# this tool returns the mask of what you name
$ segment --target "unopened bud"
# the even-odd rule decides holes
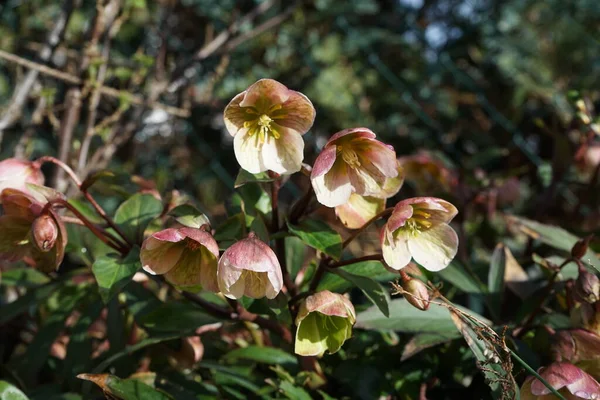
[[[35,244],[40,251],[47,252],[51,250],[54,246],[58,237],[59,231],[55,221],[49,214],[43,214],[34,220],[32,227],[32,233]]]
[[[579,271],[579,275],[575,283],[575,291],[578,297],[582,300],[589,303],[594,303],[600,300],[600,280],[596,274],[590,273],[587,269],[580,265]]]
[[[404,291],[404,296],[409,303],[415,307],[419,309],[424,311],[428,309],[430,304],[430,298],[429,293],[427,287],[423,282],[418,279],[411,278],[407,275],[403,275],[401,281],[401,286]]]
[[[580,259],[585,256],[586,252],[587,252],[589,243],[591,240],[593,236],[591,235],[583,239],[578,240],[573,246],[571,250],[571,256],[577,259]]]

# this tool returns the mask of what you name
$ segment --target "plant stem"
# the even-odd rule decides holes
[[[327,265],[330,261],[330,257],[326,257],[322,258],[318,266],[314,276],[311,281],[309,288],[309,292],[314,292],[318,286],[320,282],[326,271]]]
[[[337,268],[346,266],[366,261],[381,261],[383,258],[382,254],[372,254],[374,255],[369,255],[355,258],[347,260],[341,261],[328,265],[329,268]]]
[[[79,188],[82,182],[80,180],[73,170],[64,162],[54,157],[50,156],[44,156],[37,159],[34,163],[40,166],[45,163],[52,163],[56,165],[65,171]]]
[[[390,215],[393,210],[393,206],[384,210],[372,218],[368,221],[360,228],[354,232],[343,242],[342,247],[343,249],[347,247],[353,240],[369,226],[374,222],[379,219],[384,218]]]
[[[312,198],[314,191],[311,184],[307,191],[296,203],[292,208],[288,219],[291,224],[295,224],[299,219],[305,212]]]
[[[508,349],[514,359],[532,375],[548,388],[555,396],[562,400],[566,400],[565,398],[534,370],[512,350]]]

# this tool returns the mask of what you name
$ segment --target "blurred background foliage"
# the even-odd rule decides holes
[[[167,193],[175,189],[192,200],[215,221],[224,221],[227,209],[236,206],[233,190],[238,168],[221,116],[227,101],[258,79],[268,76],[308,95],[317,109],[316,124],[306,136],[305,160],[309,165],[330,135],[351,126],[368,126],[385,142],[393,145],[400,157],[427,151],[457,179],[455,188],[433,187],[424,192],[410,179],[397,198],[415,195],[440,195],[458,205],[461,234],[460,263],[469,264],[475,276],[486,276],[492,251],[499,241],[507,242],[524,266],[532,266],[530,243],[507,234],[506,221],[491,212],[488,200],[492,191],[500,210],[559,225],[581,236],[599,231],[598,157],[587,155],[597,142],[592,119],[583,117],[598,100],[600,8],[595,0],[307,0],[303,1],[205,0],[123,0],[123,20],[111,43],[104,85],[120,89],[121,96],[102,98],[96,120],[115,117],[117,122],[96,131],[91,144],[92,153],[101,150],[93,169],[109,168],[117,174],[111,183],[97,184],[107,208],[115,209],[129,187],[141,187]],[[464,380],[477,371],[470,352],[458,341],[401,363],[403,338],[395,334],[356,330],[356,338],[328,361],[339,395],[373,398],[372,394],[403,393],[400,398],[417,398],[420,382],[433,380],[431,398],[457,398],[467,392],[486,395],[488,389],[480,375],[472,384]],[[19,156],[31,159],[47,154],[58,155],[62,139],[55,119],[64,114],[68,84],[43,73],[31,92],[22,117],[2,133],[0,158]],[[64,4],[57,0],[6,0],[0,4],[0,49],[35,61]],[[86,71],[79,71],[78,63],[86,45],[96,6],[94,1],[77,2],[64,36],[48,65],[54,69],[85,77],[103,64],[93,55]],[[230,388],[225,396],[243,398],[245,391],[256,392],[255,383],[238,381],[247,371],[244,366],[207,364],[207,368],[223,372],[216,382]],[[27,69],[0,60],[0,104],[6,106]],[[450,273],[444,279],[459,286],[452,298],[483,314],[483,295]],[[209,56],[194,64],[194,74],[182,73],[194,53],[239,22],[231,39]],[[178,118],[156,107],[131,105],[131,93],[190,111],[189,118]],[[281,195],[288,205],[309,186],[303,175],[286,182]],[[82,123],[70,138],[73,151],[67,160],[74,166],[86,133]],[[177,386],[183,393],[195,385],[166,369],[166,385]],[[172,91],[164,89],[181,75],[190,77],[183,87]],[[251,22],[241,18],[262,3],[267,8]],[[61,307],[65,295],[74,302],[77,296],[57,293],[52,307]],[[132,372],[131,366],[115,364],[120,377]],[[60,383],[63,387],[78,388],[70,376]],[[109,306],[115,324],[126,324]],[[531,365],[541,365],[537,354],[530,354]],[[196,389],[210,393],[214,388],[197,384]],[[323,217],[333,221],[333,212],[323,211]],[[218,352],[207,348],[206,360]],[[260,373],[274,376],[271,370],[258,368]],[[87,172],[87,160],[77,171]],[[376,231],[366,237],[376,241]],[[585,102],[585,113],[577,102]]]

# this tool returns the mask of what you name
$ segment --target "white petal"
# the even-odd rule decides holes
[[[279,174],[290,174],[300,171],[304,155],[304,142],[301,135],[294,131],[290,130],[280,130],[281,135],[279,139],[269,137],[263,146],[262,155],[265,168],[270,170]]]
[[[239,299],[243,294],[244,290],[244,279],[241,279],[243,270],[235,268],[229,264],[226,258],[222,256],[218,263],[217,274],[217,281],[219,289],[226,297]]]
[[[312,179],[312,183],[318,202],[328,207],[335,207],[346,203],[349,199],[352,192],[352,187],[348,175],[345,173],[337,173],[335,165],[329,172],[325,174]]]
[[[400,270],[409,264],[411,259],[411,254],[408,247],[407,241],[408,237],[406,233],[400,232],[396,239],[391,239],[392,235],[384,233],[382,244],[382,252],[384,260],[390,267],[396,270]]]
[[[234,138],[234,150],[237,161],[243,169],[251,173],[259,173],[267,170],[267,167],[264,165],[262,153],[263,144],[258,141],[258,135],[253,135],[251,136],[244,132],[238,132]]]
[[[447,224],[440,224],[418,234],[410,239],[408,243],[408,247],[413,258],[421,265],[429,271],[438,271],[446,268],[455,256],[458,248],[458,237],[455,231]]]

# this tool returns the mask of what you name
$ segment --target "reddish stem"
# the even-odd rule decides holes
[[[372,218],[368,221],[360,228],[354,232],[343,242],[342,247],[344,249],[361,233],[374,222],[382,218],[389,216],[393,210],[393,206],[384,210]]]

